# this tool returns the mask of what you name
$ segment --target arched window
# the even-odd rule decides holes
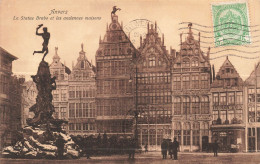
[[[174,100],[174,115],[181,115],[181,98],[179,97],[175,97]]]
[[[147,65],[146,60],[143,60],[143,67],[146,67]]]
[[[190,67],[190,60],[188,58],[184,58],[186,59],[183,59],[183,67]]]
[[[201,99],[201,114],[209,114],[209,100],[208,96],[203,96]]]
[[[85,68],[84,65],[84,61],[81,61],[81,68],[84,69]]]
[[[190,98],[187,96],[186,95],[183,99],[183,114],[190,114]]]
[[[191,66],[194,67],[198,67],[199,65],[198,59],[193,59],[192,62]]]
[[[149,67],[154,67],[156,63],[156,59],[155,56],[150,56],[149,59]]]
[[[194,122],[193,125],[193,132],[192,130],[193,136],[193,145],[198,146],[199,146],[199,142],[200,132],[200,123],[198,122]]]
[[[162,65],[162,61],[160,60],[158,60],[158,66],[161,66]]]
[[[192,114],[199,114],[200,112],[200,108],[199,97],[198,96],[194,96],[193,98],[192,96]]]
[[[190,133],[191,132],[190,128],[191,130],[190,123],[184,123],[183,132],[183,144],[186,145],[190,145]]]
[[[181,142],[181,123],[179,122],[175,122],[174,125],[174,138],[176,138],[180,144]]]
[[[202,136],[208,136],[209,134],[209,126],[208,122],[203,122],[202,125],[201,129],[202,131]]]

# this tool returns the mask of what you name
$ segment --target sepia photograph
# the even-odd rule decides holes
[[[169,164],[174,163],[189,164],[260,163],[260,0],[87,0],[0,0],[0,164],[7,164],[53,164],[96,163],[108,164],[135,163]]]

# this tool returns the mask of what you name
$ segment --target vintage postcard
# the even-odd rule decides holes
[[[260,163],[259,153],[260,149],[260,0],[106,0],[0,0],[0,163],[148,163]]]

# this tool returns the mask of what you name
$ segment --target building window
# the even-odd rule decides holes
[[[199,141],[200,135],[200,123],[199,122],[195,122],[194,124],[193,122],[193,127],[192,131],[193,137],[193,145],[198,146],[199,146],[200,140]]]
[[[156,60],[154,56],[150,56],[152,57],[149,57],[149,67],[154,67],[156,64]]]
[[[181,115],[181,98],[179,97],[175,97],[174,100],[174,115]]]
[[[147,65],[146,60],[143,60],[143,67],[146,67]]]
[[[202,125],[201,129],[202,133],[202,136],[208,136],[209,134],[209,124],[207,122],[203,122]]]
[[[162,61],[160,60],[158,60],[158,66],[161,66],[162,65]]]
[[[248,92],[248,102],[255,102],[255,89],[249,89]]]
[[[76,103],[76,116],[77,118],[82,117],[82,104],[80,103]]]
[[[150,145],[156,145],[156,133],[155,129],[151,129],[149,130],[150,134]]]
[[[190,98],[187,96],[186,95],[183,99],[183,114],[190,114]]]
[[[218,111],[217,110],[213,110],[213,119],[215,122],[218,118]]]
[[[183,76],[183,89],[189,89],[190,87],[190,80],[189,76]]]
[[[220,105],[226,105],[226,93],[220,93]]]
[[[220,115],[221,123],[224,123],[226,119],[226,115],[227,111],[225,110],[221,111],[220,110]]]
[[[255,107],[248,107],[248,114],[249,120],[247,121],[251,122],[255,122]]]
[[[191,132],[190,128],[190,124],[189,123],[185,123],[183,129],[183,144],[186,145],[190,145],[190,130]]]
[[[81,60],[81,69],[82,69],[86,68],[83,66],[85,65],[83,60],[82,62]]]
[[[203,96],[201,99],[201,114],[209,114],[209,100],[208,96]]]
[[[243,93],[241,92],[236,92],[236,104],[237,104],[240,105],[238,104],[242,105],[243,103]]]
[[[82,91],[81,87],[76,87],[76,98],[82,98]]]
[[[71,98],[75,98],[75,87],[70,86],[69,89],[69,97]]]
[[[142,143],[143,145],[148,144],[148,130],[146,129],[142,129]],[[146,126],[145,128],[147,128]]]
[[[61,91],[61,101],[67,101],[67,96],[66,91],[67,90],[63,89]]]
[[[175,124],[174,122],[174,136],[180,144],[181,142],[181,123],[180,122],[176,122]]]
[[[69,116],[70,118],[74,118],[75,116],[75,103],[70,103],[69,106]]]
[[[190,60],[186,58],[184,59],[183,60],[183,64],[182,62],[183,67],[190,67]]]
[[[86,103],[81,104],[83,105],[83,110],[82,108],[83,112],[83,117],[86,118],[88,117],[88,104]]]
[[[198,114],[201,112],[199,111],[200,109],[199,97],[198,96],[194,96],[193,98],[192,96],[192,114]]]
[[[76,123],[76,130],[79,131],[81,130],[81,123]]]
[[[61,119],[66,119],[66,107],[61,107],[60,110]]]
[[[243,111],[239,109],[237,111],[236,109],[235,116],[238,120],[240,122],[242,122],[242,117]]]
[[[75,130],[75,127],[73,123],[69,123],[69,130]]]
[[[173,77],[173,86],[174,90],[180,90],[181,88],[181,77],[179,76],[175,77]]]
[[[59,101],[59,94],[53,94],[53,101]]]
[[[59,117],[59,107],[55,107],[54,118],[58,119]]]
[[[193,77],[192,75],[192,88],[195,89],[199,89],[199,76],[198,75],[194,75]]]
[[[192,67],[198,67],[199,65],[199,63],[197,59],[193,60],[192,61]]]
[[[232,123],[233,118],[234,120],[235,115],[234,114],[234,110],[228,110],[228,117],[229,123]]]
[[[213,106],[218,106],[219,104],[219,94],[217,93],[213,93]]]
[[[0,93],[8,94],[9,90],[9,86],[8,88],[9,84],[8,86],[9,82],[9,78],[7,76],[3,75],[1,75],[0,78]]]
[[[206,74],[207,75],[203,74],[205,75],[201,75],[201,88],[203,89],[205,89],[209,88],[209,84],[208,75]]]
[[[228,92],[228,105],[234,105],[235,103],[235,93],[234,92],[230,92],[229,94]]]
[[[83,129],[84,131],[88,131],[89,129],[89,124],[87,123],[83,123]]]

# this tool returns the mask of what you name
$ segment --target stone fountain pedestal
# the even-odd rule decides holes
[[[4,157],[19,158],[51,158],[55,159],[58,156],[56,142],[58,138],[62,138],[64,141],[64,154],[63,154],[65,158],[79,158],[79,151],[81,151],[71,138],[71,137],[64,132],[61,127],[62,123],[63,124],[68,122],[60,119],[54,119],[52,115],[54,111],[54,107],[52,103],[53,96],[51,91],[56,89],[56,83],[55,81],[56,77],[51,78],[51,76],[48,63],[44,61],[41,61],[38,68],[37,74],[31,77],[36,84],[38,92],[36,103],[30,109],[31,112],[34,112],[35,116],[31,119],[27,119],[28,126],[24,128],[20,134],[19,140],[15,145],[7,147],[3,149],[2,154]]]

